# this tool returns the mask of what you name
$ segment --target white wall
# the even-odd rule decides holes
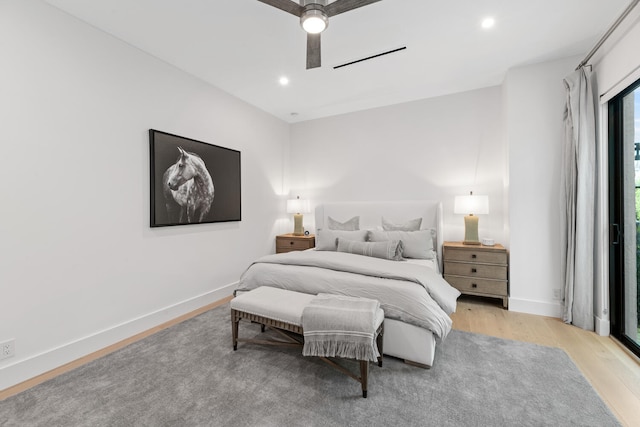
[[[510,249],[510,310],[561,317],[561,306],[553,291],[562,287],[560,241],[559,186],[565,93],[563,80],[582,58],[574,57],[511,69],[502,86],[489,88],[300,123],[291,126],[291,173],[292,193],[307,197],[316,203],[335,200],[391,200],[436,198],[444,201],[445,240],[462,240],[464,232],[462,217],[453,214],[453,198],[470,190],[490,195],[490,215],[480,217],[480,236],[492,237]],[[313,216],[305,215],[305,227],[313,227]]]
[[[289,139],[289,125],[47,5],[35,0],[7,0],[0,2],[0,148],[2,155],[0,202],[0,342],[15,338],[16,357],[0,361],[0,390],[230,294],[232,286],[253,259],[273,250],[274,237],[283,219],[284,175]],[[242,222],[237,222],[150,229],[149,224],[149,160],[147,131],[153,128],[242,151]]]
[[[501,123],[502,107],[500,87],[491,87],[483,89],[294,124],[291,128],[291,193],[310,198],[313,204],[331,201],[356,200],[368,201],[436,199],[443,200],[446,240],[462,240],[464,235],[463,215],[453,215],[453,197],[473,191],[477,194],[488,194],[490,199],[490,215],[480,216],[479,233],[481,237],[492,237],[498,242],[504,243],[503,187],[505,162]],[[312,228],[314,223],[313,215],[305,215],[305,228]]]
[[[509,187],[508,191],[509,207],[510,253],[510,308],[514,310],[559,317],[561,313],[560,301],[554,297],[554,290],[562,289],[560,237],[560,179],[565,93],[563,78],[573,71],[582,58],[574,57],[509,70],[504,84],[505,98],[506,135],[509,154]]]
[[[637,47],[640,40],[640,8],[636,7],[603,46],[594,56],[590,62],[593,66],[598,86],[599,95],[604,98],[603,102],[607,101],[639,78],[640,57],[637,53]]]

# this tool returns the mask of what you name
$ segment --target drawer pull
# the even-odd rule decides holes
[[[471,285],[472,288],[477,288],[477,284],[473,283]]]
[[[472,268],[471,271],[472,273],[476,273],[477,271],[477,269],[476,268]]]
[[[290,245],[293,245],[294,243],[294,241],[290,241]]]
[[[471,257],[472,259],[476,259],[477,257],[477,255],[476,254],[472,254]]]

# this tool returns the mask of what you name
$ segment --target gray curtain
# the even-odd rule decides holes
[[[562,169],[561,204],[562,215],[561,246],[564,251],[563,263],[564,285],[564,306],[563,321],[588,330],[594,330],[594,275],[595,209],[596,191],[595,186],[596,172],[595,168],[596,144],[596,101],[592,71],[582,66],[564,79],[566,91],[566,104],[564,120],[565,128]]]

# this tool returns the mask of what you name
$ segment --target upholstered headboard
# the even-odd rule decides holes
[[[355,216],[360,216],[360,229],[375,229],[381,227],[383,215],[387,220],[396,223],[401,223],[418,217],[422,217],[421,229],[436,229],[436,248],[441,272],[442,266],[443,222],[442,203],[438,201],[425,200],[423,201],[353,202],[334,202],[318,205],[315,210],[315,222],[317,230],[325,228],[328,215],[338,221],[343,222]]]

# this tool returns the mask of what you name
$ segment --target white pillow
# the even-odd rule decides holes
[[[416,231],[385,231],[369,230],[368,235],[368,240],[373,242],[401,240],[403,244],[403,256],[407,258],[428,259],[433,259],[436,257],[434,249],[434,241],[431,229]]]
[[[367,242],[354,241],[338,238],[337,251],[360,255],[380,258],[389,260],[402,261],[403,245],[401,241]]]
[[[332,230],[336,230],[351,231],[359,230],[359,216],[355,216],[352,218],[344,222],[335,221],[332,217],[328,216],[328,229]]]
[[[382,226],[383,230],[388,231],[397,231],[395,230],[404,231],[416,231],[420,230],[422,218],[418,218],[411,220],[405,222],[400,224],[393,223],[389,221],[382,217]]]
[[[316,241],[316,250],[327,251],[337,251],[337,239],[342,238],[348,240],[364,242],[367,236],[367,230],[346,231],[340,230],[327,230],[323,229],[317,230]]]

